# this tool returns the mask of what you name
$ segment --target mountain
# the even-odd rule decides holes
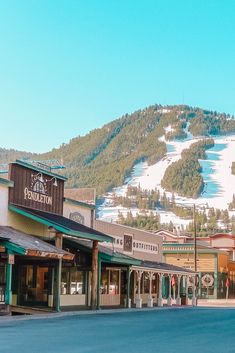
[[[24,158],[44,160],[51,159],[62,160],[67,169],[63,173],[67,175],[69,179],[67,187],[96,187],[99,194],[111,189],[116,186],[121,185],[128,176],[136,163],[142,161],[147,161],[150,166],[163,158],[166,153],[166,141],[185,139],[189,132],[195,137],[201,137],[216,136],[235,132],[235,120],[228,114],[224,114],[183,105],[171,106],[152,105],[142,110],[139,110],[131,114],[127,114],[105,125],[101,128],[93,130],[85,136],[79,136],[73,139],[67,144],[63,144],[47,153],[41,154],[33,154],[12,150],[0,149],[0,162],[3,163],[9,162],[18,158]],[[169,189],[172,187],[167,183]],[[202,190],[200,186],[198,190]]]

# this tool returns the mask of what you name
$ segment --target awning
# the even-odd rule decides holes
[[[139,270],[146,271],[146,272],[150,271],[158,273],[169,274],[189,275],[195,275],[195,272],[184,268],[183,267],[175,266],[170,264],[158,262],[150,261],[144,261],[142,260],[140,265],[138,266],[133,266],[132,269],[135,270]]]
[[[20,214],[33,220],[48,226],[48,227],[52,227],[61,233],[76,237],[85,239],[109,242],[113,242],[113,238],[96,230],[83,225],[67,218],[63,216],[42,211],[32,209],[20,206],[15,205],[11,204],[7,207],[14,212]]]
[[[137,266],[141,264],[141,260],[135,259],[129,256],[119,252],[114,251],[111,249],[106,247],[99,244],[98,248],[99,250],[99,259],[103,262],[116,264],[130,266]],[[91,253],[92,246],[92,242],[78,239],[75,239],[71,237],[64,237],[63,242],[64,245],[72,246],[84,251],[87,252]]]
[[[19,255],[23,255],[35,257],[52,258],[57,259],[61,258],[65,260],[73,260],[74,255],[70,253],[56,247],[46,242],[35,236],[29,235],[23,232],[17,230],[13,228],[5,226],[0,226],[0,241],[2,241],[2,245],[7,249],[12,251],[14,253]]]

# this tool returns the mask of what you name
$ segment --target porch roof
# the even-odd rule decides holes
[[[141,265],[137,267],[133,267],[133,269],[140,270],[151,271],[159,273],[175,274],[186,275],[191,275],[195,274],[195,272],[181,267],[172,265],[166,263],[147,261],[141,261]]]
[[[38,210],[28,208],[12,204],[8,205],[8,209],[14,212],[20,214],[33,220],[48,226],[52,227],[61,233],[76,237],[81,238],[100,241],[113,242],[113,238],[107,235],[92,228],[83,225],[61,215],[55,214],[50,213]]]
[[[7,226],[0,226],[0,238],[4,247],[9,250],[16,254],[37,257],[60,258],[67,260],[73,260],[74,255],[45,242],[39,238],[35,236],[30,235]]]
[[[138,260],[131,257],[122,253],[114,251],[112,249],[99,244],[98,248],[99,250],[99,257],[101,261],[123,265],[135,265],[137,266],[141,264],[141,260]],[[64,237],[64,242],[66,245],[66,242],[71,243],[75,245],[82,250],[89,252],[91,252],[92,246],[92,242],[73,238],[74,237]]]

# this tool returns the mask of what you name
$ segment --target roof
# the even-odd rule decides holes
[[[162,247],[162,250],[163,254],[176,253],[183,252],[190,253],[194,253],[194,243],[186,243],[182,244],[178,243],[164,243]],[[216,254],[221,252],[222,253],[223,251],[210,246],[211,245],[206,244],[203,242],[197,242],[197,253],[212,253]]]
[[[213,235],[211,235],[208,237],[212,239],[215,238],[228,238],[233,239],[235,238],[235,234],[223,233],[217,233]]]
[[[25,233],[17,230],[11,227],[4,226],[0,226],[0,238],[3,242],[3,244],[7,249],[11,250],[15,253],[22,255],[34,256],[56,258],[62,258],[72,260],[74,256],[68,252],[67,252],[52,245],[47,243],[39,238]]]
[[[0,184],[7,187],[13,187],[14,186],[14,182],[8,179],[0,177]]]
[[[22,215],[43,224],[53,228],[62,233],[76,237],[92,240],[102,241],[113,242],[113,238],[92,228],[90,228],[63,216],[42,211],[28,208],[20,206],[16,206],[11,204],[7,207],[12,211]]]
[[[156,269],[163,272],[186,273],[193,274],[194,272],[190,270],[177,266],[171,265],[166,263],[147,261],[142,261],[141,265],[143,268]]]
[[[131,234],[133,233],[141,235],[146,239],[148,237],[152,237],[152,239],[158,239],[160,243],[161,241],[162,243],[162,237],[159,235],[149,231],[124,225],[117,223],[108,222],[103,220],[97,219],[95,219],[94,224],[94,228],[97,229],[105,229],[105,233],[106,232],[111,236],[116,236],[120,235],[119,233],[117,234],[114,233],[114,230],[127,232]]]
[[[16,164],[32,170],[34,170],[38,172],[46,174],[61,180],[66,181],[68,178],[60,174],[59,174],[52,172],[51,173],[51,168],[49,169],[44,169],[44,168],[39,166],[35,166],[35,165],[26,161],[20,160],[17,160],[11,164]],[[43,165],[43,163],[40,164]]]
[[[185,239],[189,237],[186,235],[177,234],[167,230],[161,229],[153,233],[161,236],[162,236],[162,232],[163,233],[168,236],[176,239],[181,238]]]
[[[131,257],[122,253],[114,251],[113,250],[109,248],[99,244],[98,248],[99,250],[99,256],[101,261],[125,265],[140,265],[142,260],[138,260]],[[72,238],[67,236],[68,237],[64,237],[64,244],[66,244],[66,242],[75,244],[79,248],[90,252],[92,248],[92,243],[93,242],[84,240]]]
[[[65,198],[71,199],[75,201],[81,202],[84,204],[95,205],[96,196],[96,192],[95,188],[69,188],[71,189],[66,189],[64,190],[64,194]]]
[[[96,206],[92,204],[89,204],[84,202],[78,201],[68,198],[64,198],[64,201],[71,204],[80,206],[95,210]]]

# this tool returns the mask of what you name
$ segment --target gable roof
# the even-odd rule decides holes
[[[0,239],[5,247],[10,250],[11,250],[15,253],[22,255],[35,256],[41,257],[60,258],[71,260],[73,259],[74,255],[61,249],[56,247],[53,245],[49,244],[38,237],[31,235],[27,234],[23,232],[7,226],[0,226]]]

